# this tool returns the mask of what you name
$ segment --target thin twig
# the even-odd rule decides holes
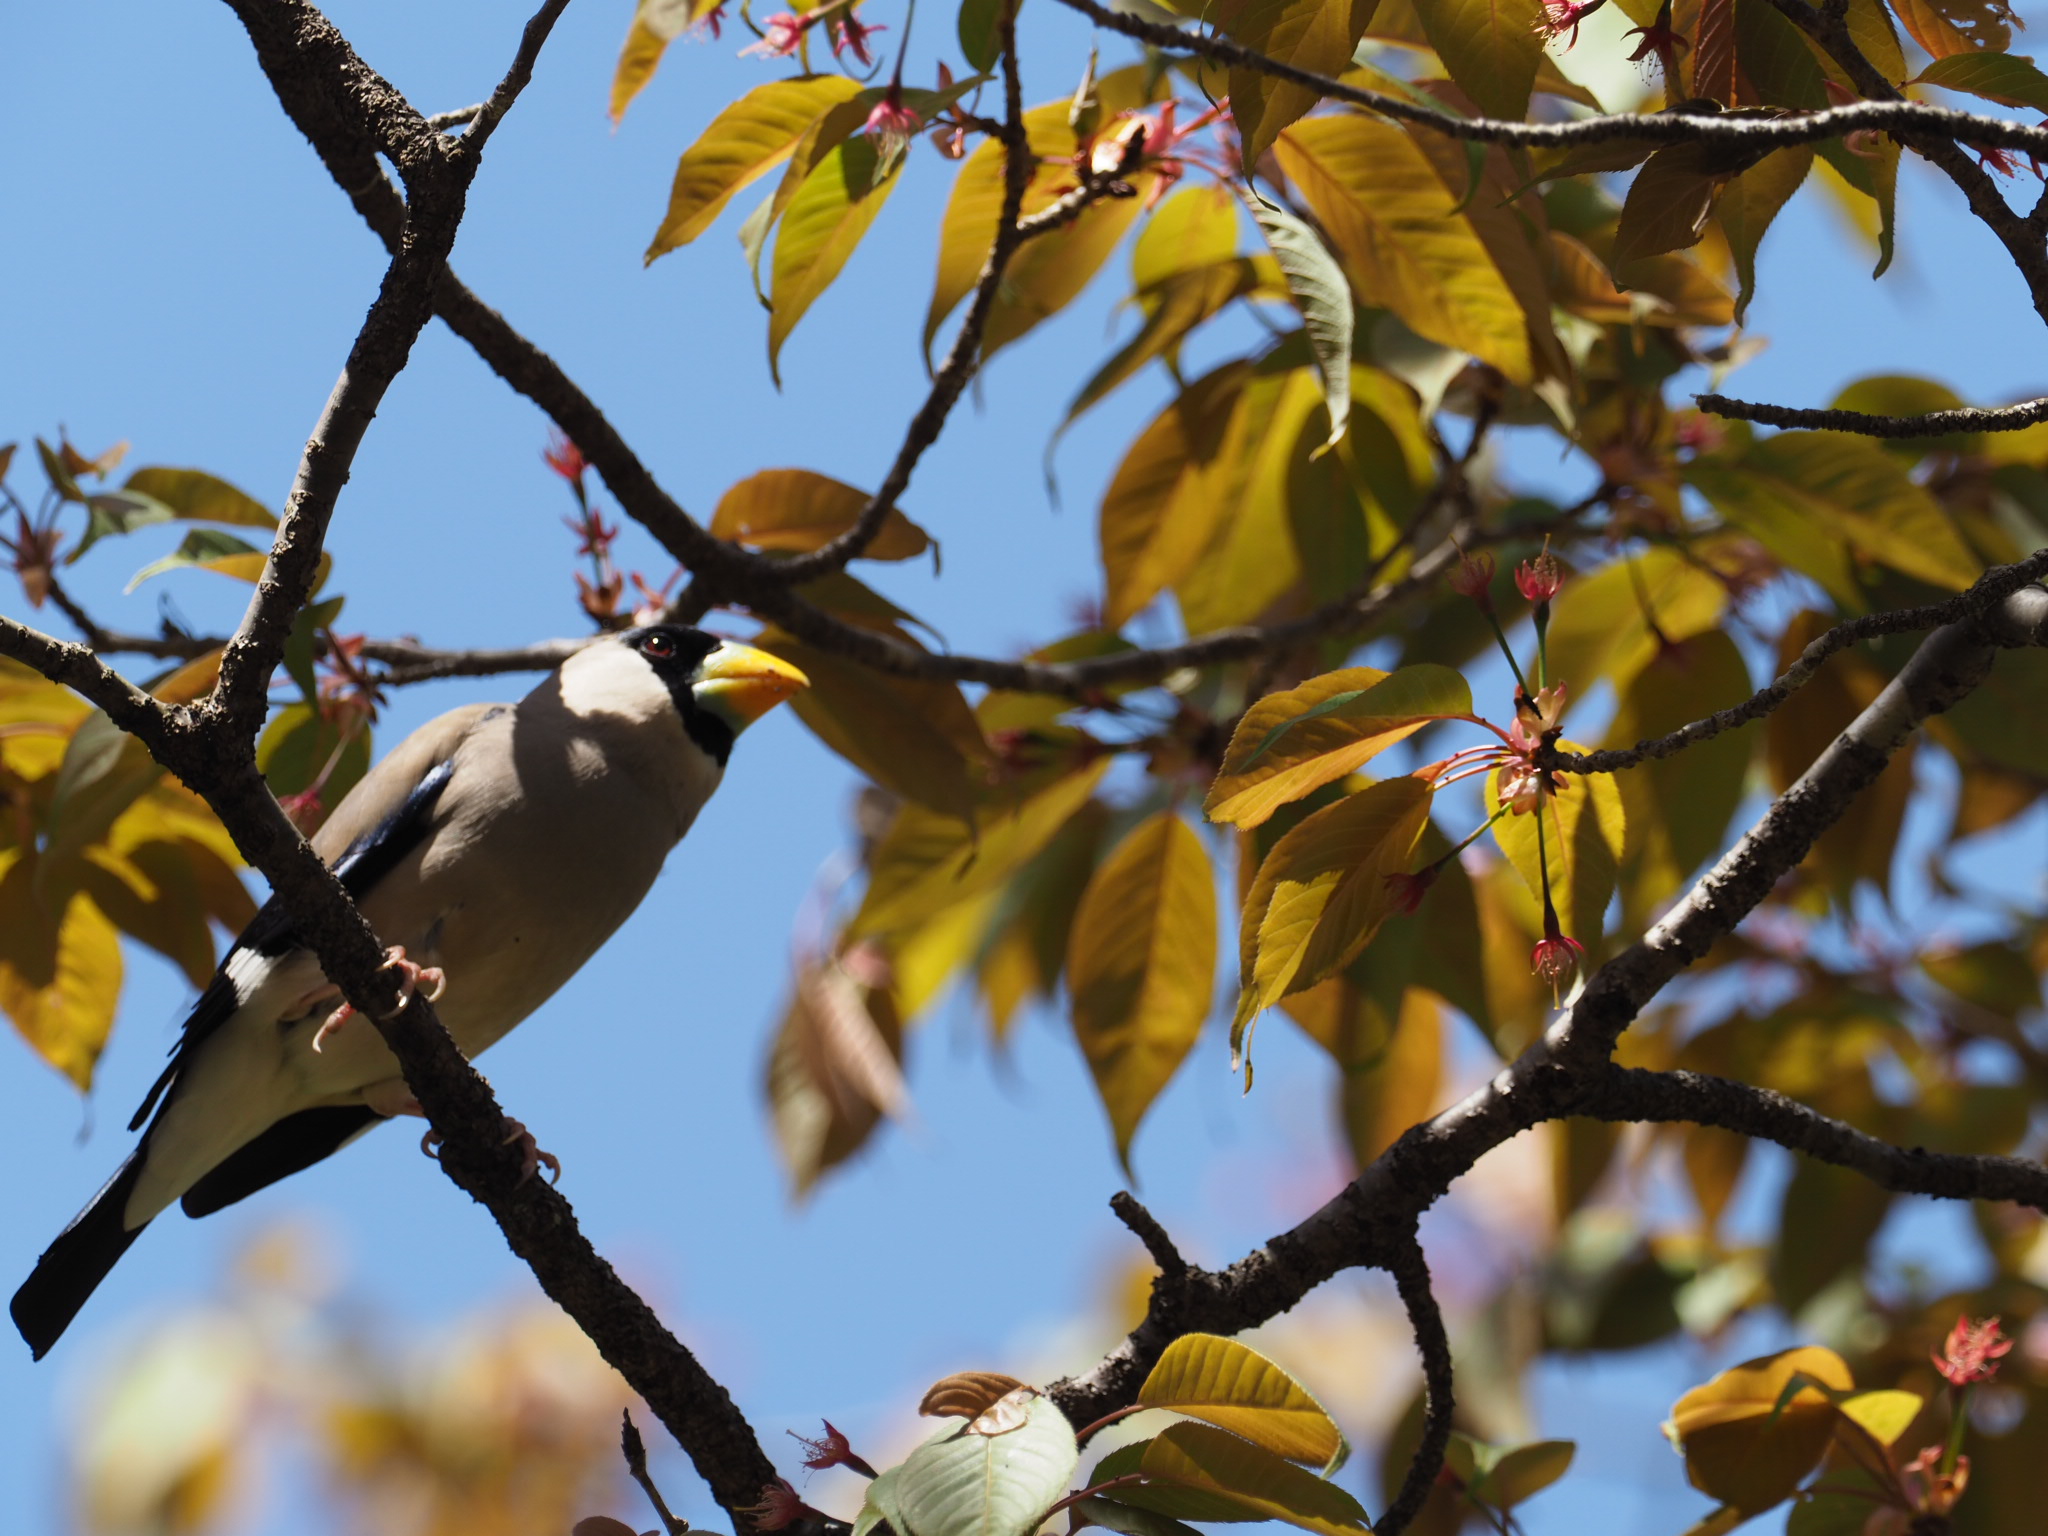
[[[1391,1256],[1387,1266],[1395,1281],[1421,1360],[1424,1380],[1425,1412],[1421,1438],[1396,1497],[1373,1528],[1381,1536],[1399,1536],[1420,1512],[1442,1468],[1451,1433],[1455,1408],[1454,1375],[1451,1349],[1425,1257],[1419,1242],[1412,1238]]]
[[[2004,407],[1950,409],[1909,416],[1883,415],[1850,410],[1800,408],[1739,400],[1716,394],[1695,395],[1696,406],[1709,414],[1777,427],[1828,430],[1889,439],[1929,438],[1955,433],[2017,431],[2048,420],[2048,396]]]
[[[688,1523],[671,1512],[649,1473],[645,1445],[628,1409],[622,1412],[621,1446],[629,1474],[647,1495],[667,1536],[681,1536],[690,1529]]]
[[[427,118],[428,126],[438,131],[442,131],[461,126],[475,119],[483,110],[484,103],[478,103],[470,106],[432,115]]]
[[[1121,1191],[1111,1197],[1110,1206],[1114,1214],[1141,1242],[1164,1276],[1177,1280],[1188,1272],[1188,1264],[1165,1229],[1143,1204],[1127,1191]]]

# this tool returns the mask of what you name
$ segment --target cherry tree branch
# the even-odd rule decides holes
[[[1697,408],[1714,415],[1777,427],[1828,430],[1881,438],[1905,440],[1936,437],[1952,433],[2017,431],[2048,420],[2048,397],[2003,407],[1950,409],[1909,416],[1882,415],[1851,410],[1800,408],[1740,400],[1716,394],[1695,395]]]
[[[1408,1316],[1424,1370],[1425,1414],[1421,1439],[1395,1498],[1373,1528],[1380,1536],[1400,1536],[1420,1512],[1443,1467],[1455,1413],[1454,1372],[1451,1347],[1424,1253],[1415,1237],[1392,1252],[1386,1262]]]

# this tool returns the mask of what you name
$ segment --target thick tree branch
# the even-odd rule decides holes
[[[2048,548],[2015,565],[1992,568],[1969,589],[1944,603],[1877,613],[1839,624],[1812,640],[1781,676],[1743,702],[1656,738],[1645,738],[1629,748],[1583,753],[1547,749],[1540,758],[1542,765],[1576,773],[1614,772],[1671,756],[1693,745],[1770,714],[1813,677],[1830,656],[1852,644],[1881,636],[1927,630],[1981,616],[2006,604],[2007,599],[2048,575]]]
[[[1420,1512],[1443,1466],[1455,1414],[1454,1371],[1450,1344],[1420,1242],[1411,1237],[1407,1244],[1396,1248],[1387,1263],[1408,1316],[1422,1364],[1425,1395],[1425,1415],[1421,1439],[1395,1499],[1373,1527],[1378,1536],[1400,1536]]]
[[[1695,395],[1697,408],[1714,415],[1777,427],[1838,431],[1888,439],[1905,440],[1936,437],[1952,433],[2017,431],[2048,420],[2048,397],[2003,407],[1950,409],[1909,416],[1894,416],[1839,409],[1796,408],[1767,403],[1742,401],[1716,394]]]

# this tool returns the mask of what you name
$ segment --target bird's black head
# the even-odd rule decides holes
[[[728,759],[738,732],[760,715],[808,684],[797,669],[762,651],[681,625],[654,624],[627,630],[617,640],[640,656],[663,682],[691,740],[723,767]]]

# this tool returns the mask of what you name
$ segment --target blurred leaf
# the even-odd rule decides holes
[[[1350,289],[1343,273],[1315,230],[1285,209],[1255,198],[1252,212],[1284,276],[1316,360],[1330,422],[1328,445],[1333,446],[1344,436],[1349,421],[1351,368],[1354,316]],[[1312,9],[1327,10],[1318,0],[1310,0]]]
[[[172,520],[177,514],[153,498],[124,491],[91,493],[85,499],[88,515],[88,529],[66,558],[66,564],[73,564],[103,537],[126,534],[140,528]]]
[[[1658,657],[1662,641],[1685,642],[1716,629],[1728,604],[1728,586],[1699,560],[1677,549],[1659,545],[1600,567],[1588,575],[1570,577],[1554,602],[1547,641],[1551,679],[1567,683],[1571,700],[1584,699],[1602,677],[1611,682],[1625,696],[1637,675]]]
[[[1575,1457],[1576,1443],[1566,1440],[1548,1440],[1506,1448],[1488,1447],[1489,1455],[1476,1491],[1493,1508],[1509,1511],[1563,1478]]]
[[[1543,50],[1542,32],[1543,10],[1538,0],[1416,0],[1414,11],[1447,72],[1487,117],[1519,121],[1525,116]]]
[[[371,731],[359,718],[346,738],[337,724],[303,702],[287,705],[275,713],[257,743],[257,765],[273,795],[281,798],[302,793],[319,783],[321,806],[331,810],[368,771],[373,753]]]
[[[0,848],[0,1006],[32,1049],[84,1092],[91,1087],[95,1064],[110,1032],[122,982],[123,968],[117,929],[90,898],[67,889],[54,904],[36,891],[41,861],[32,848]]]
[[[1411,1128],[1444,1107],[1444,1024],[1442,1008],[1428,991],[1413,986],[1404,993],[1389,1027],[1376,1027],[1380,1004],[1352,990],[1354,1005],[1344,1020],[1337,1053],[1343,1068],[1339,1097],[1340,1117],[1355,1167],[1365,1168]],[[1348,977],[1341,975],[1322,985],[1352,987]],[[1358,1048],[1379,1038],[1378,1049],[1368,1054]]]
[[[1221,1497],[1254,1513],[1251,1517],[1274,1519],[1327,1536],[1366,1532],[1369,1527],[1364,1511],[1346,1491],[1235,1435],[1203,1424],[1182,1422],[1172,1425],[1147,1444],[1139,1466],[1147,1479]]]
[[[1216,27],[1240,45],[1312,73],[1335,77],[1345,70],[1372,17],[1378,0],[1349,0],[1345,3],[1327,3],[1323,0],[1225,0],[1210,18]],[[1283,129],[1305,116],[1322,98],[1313,88],[1246,68],[1232,67],[1228,72],[1227,89],[1234,120],[1241,136],[1243,163],[1254,168]]]
[[[762,469],[735,484],[721,498],[709,527],[713,535],[760,549],[802,552],[813,551],[852,528],[870,499],[868,494],[827,476],[802,469]],[[884,519],[880,531],[863,552],[862,558],[887,561],[910,559],[934,546],[927,533],[893,506]]]
[[[1860,1391],[1842,1399],[1838,1405],[1842,1415],[1864,1429],[1881,1445],[1888,1447],[1896,1443],[1919,1415],[1926,1401],[1914,1392],[1896,1389]]]
[[[1084,1522],[1118,1532],[1122,1536],[1200,1536],[1194,1528],[1163,1514],[1117,1502],[1111,1497],[1097,1496],[1079,1500],[1070,1509]]]
[[[1005,0],[962,0],[957,18],[957,33],[963,56],[975,70],[985,72],[993,70],[1000,58],[1000,22]]]
[[[980,810],[972,829],[954,817],[906,804],[872,854],[868,890],[849,930],[850,935],[886,934],[914,926],[939,910],[1000,884],[1036,856],[1091,796],[1110,764],[1100,757],[1017,805]]]
[[[1733,256],[1740,285],[1733,316],[1736,324],[1741,324],[1755,289],[1756,252],[1773,220],[1803,184],[1814,159],[1813,147],[1799,144],[1774,151],[1727,183],[1713,209]]]
[[[1108,808],[1092,801],[1067,821],[1047,846],[1018,872],[1004,893],[1004,902],[977,961],[977,973],[997,1041],[1002,1041],[1018,1009],[1028,1000],[1052,998],[1066,966],[1074,914],[1095,865],[1109,817]]]
[[[1869,1247],[1889,1212],[1892,1196],[1856,1172],[1807,1159],[1799,1159],[1782,1198],[1770,1273],[1775,1299],[1788,1316],[1794,1315],[1831,1283],[1846,1274],[1860,1273],[1867,1260]]]
[[[2010,942],[1991,940],[1964,949],[1938,951],[1921,955],[1918,964],[1923,972],[1956,997],[2007,1022],[2015,1022],[2021,1013],[2043,1006],[2042,981],[2032,960]]]
[[[1910,375],[1869,375],[1846,385],[1829,404],[1829,409],[1862,411],[1873,414],[1911,416],[1966,407],[1966,402],[1952,390],[1934,381]],[[1984,443],[1983,433],[1952,433],[1924,439],[1881,440],[1887,449],[1914,463],[1939,448],[1959,452],[1977,451]]]
[[[948,1425],[926,1440],[897,1468],[895,1498],[909,1530],[917,1536],[1028,1536],[1042,1520],[1046,1508],[1065,1492],[1079,1458],[1073,1430],[1049,1398],[1037,1394],[1028,1400],[1023,1424],[1005,1434],[976,1433],[972,1425]]]
[[[1938,61],[1952,55],[1978,52],[2000,55],[2009,47],[2012,27],[2020,22],[2005,0],[1892,0],[1894,11],[1913,38]]]
[[[1509,813],[1492,823],[1494,840],[1540,902],[1546,861],[1552,892],[1565,932],[1585,946],[1589,956],[1598,954],[1606,910],[1626,848],[1626,819],[1621,793],[1612,774],[1559,775],[1557,794],[1541,799],[1537,811],[1528,815]],[[1487,775],[1485,805],[1490,808],[1499,804],[1497,771]],[[1563,750],[1585,751],[1559,740]],[[1538,848],[1538,821],[1544,846]]]
[[[1240,297],[1269,296],[1272,273],[1255,258],[1231,257],[1211,265],[1171,273],[1137,295],[1149,312],[1140,330],[1090,377],[1069,407],[1059,429],[1062,433],[1075,419],[1157,358],[1172,358],[1189,333]],[[1207,453],[1212,445],[1206,442],[1195,444],[1196,453]]]
[[[902,1027],[888,988],[856,982],[839,969],[835,960],[805,968],[777,1033],[768,1062],[766,1086],[778,1144],[797,1199],[806,1196],[821,1175],[844,1162],[863,1146],[886,1108],[877,1098],[895,1102],[898,1095],[877,1086],[892,1083],[901,1088]],[[828,1004],[825,1017],[817,1009],[821,999]],[[824,966],[837,981],[825,981]]]
[[[614,127],[620,122],[630,104],[652,78],[669,44],[697,18],[699,0],[637,0],[634,18],[616,64],[607,112]]]
[[[667,211],[645,254],[648,262],[693,240],[709,228],[735,194],[788,159],[806,133],[827,111],[861,92],[859,83],[842,75],[832,74],[771,81],[753,88],[745,96],[722,109],[677,165]],[[699,0],[642,0],[643,12],[651,6],[686,13],[694,9]],[[625,108],[614,87],[613,114],[615,122]]]
[[[1227,186],[1215,182],[1183,186],[1162,200],[1148,216],[1132,248],[1132,287],[1139,296],[1178,275],[1227,262],[1236,257],[1239,237],[1239,205]]]
[[[1313,211],[1363,303],[1388,308],[1419,335],[1491,362],[1514,382],[1526,384],[1534,378],[1525,312],[1467,217],[1451,212],[1454,200],[1431,160],[1400,127],[1354,115],[1305,119],[1287,130],[1274,147],[1280,165]]]
[[[1688,248],[1701,239],[1725,173],[1714,170],[1717,146],[1701,144],[1676,144],[1655,151],[1638,171],[1629,188],[1609,259],[1618,276],[1623,265],[1641,257]]]
[[[1436,720],[1470,715],[1472,705],[1468,686],[1459,674],[1436,664],[1420,663],[1389,674],[1365,667],[1340,669],[1260,700],[1241,716],[1204,806],[1210,820],[1255,828],[1286,803],[1349,774],[1378,754]]]
[[[266,507],[230,483],[204,471],[158,466],[139,468],[129,476],[122,489],[148,497],[171,510],[177,519],[273,529],[279,520]]]
[[[123,593],[131,593],[146,580],[168,571],[185,568],[212,570],[253,584],[259,580],[267,561],[267,553],[237,537],[211,529],[197,529],[188,533],[176,551],[144,567],[131,578]],[[323,572],[329,557],[322,555]]]
[[[1076,911],[1067,971],[1075,1033],[1111,1120],[1119,1159],[1129,1173],[1131,1143],[1142,1117],[1192,1048],[1209,1011],[1214,986],[1217,936],[1215,881],[1201,837],[1172,809],[1158,812],[1131,830],[1095,871]]]
[[[1350,1449],[1334,1421],[1315,1398],[1278,1365],[1236,1340],[1200,1333],[1184,1335],[1168,1346],[1138,1392],[1137,1403],[1180,1413],[1234,1432],[1278,1456],[1320,1469],[1326,1477],[1342,1465]]]
[[[881,170],[874,139],[860,134],[833,148],[790,198],[776,239],[770,293],[769,357],[771,372],[779,386],[779,357],[782,345],[809,307],[837,277],[899,180],[894,170]]]
[[[1823,1390],[1849,1392],[1855,1384],[1845,1363],[1831,1350],[1810,1346],[1781,1352],[1732,1367],[1680,1398],[1665,1429],[1686,1457],[1688,1477],[1696,1488],[1751,1517],[1788,1498],[1820,1461],[1833,1433],[1838,1411]]]
[[[1991,53],[1962,53],[1938,57],[1915,78],[1915,83],[1940,86],[1978,96],[2010,107],[2027,107],[2048,112],[2048,78],[2029,58],[1995,51]]]
[[[1683,1160],[1689,1184],[1702,1218],[1702,1225],[1710,1235],[1718,1226],[1745,1169],[1752,1144],[1747,1137],[1711,1126],[1690,1126],[1683,1129]]]

